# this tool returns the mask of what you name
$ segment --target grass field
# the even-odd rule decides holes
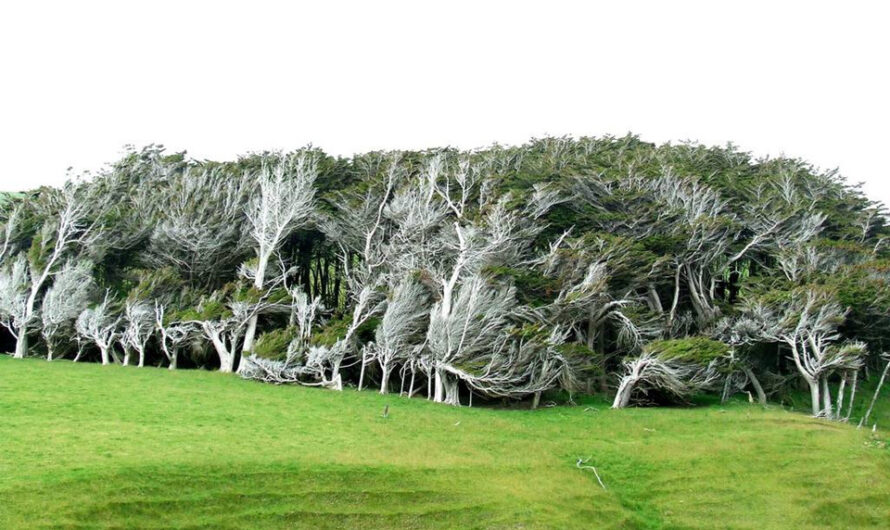
[[[609,410],[602,402],[532,411],[454,408],[391,396],[264,385],[217,373],[11,359],[0,355],[0,528],[37,527],[331,527],[658,528],[681,527],[722,528],[887,527],[890,517],[890,455],[885,432],[874,433],[785,411],[738,402],[722,407]],[[603,490],[592,473],[575,467],[578,457],[591,458],[607,488]],[[390,404],[390,418],[380,417],[385,404]]]

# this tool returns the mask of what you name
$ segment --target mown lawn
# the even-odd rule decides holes
[[[741,402],[722,407],[609,410],[602,402],[534,411],[452,408],[394,396],[263,385],[216,373],[10,359],[0,355],[0,528],[37,527],[170,527],[553,528],[721,528],[888,527],[890,523],[890,455],[884,431],[859,430],[771,407],[767,410]],[[578,457],[591,458],[608,490],[602,490],[592,472],[576,469]],[[390,418],[380,417],[385,404],[390,404]]]

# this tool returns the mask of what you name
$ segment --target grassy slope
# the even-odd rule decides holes
[[[530,411],[458,409],[390,396],[263,385],[216,373],[127,368],[34,360],[17,361],[0,355],[0,528],[34,526],[245,527],[311,526],[400,527],[744,527],[883,526],[890,518],[890,451],[869,432],[774,409],[765,410],[742,403],[712,408],[608,410],[604,404]],[[591,473],[574,468],[578,456],[591,456],[609,490],[603,492]],[[389,419],[381,418],[382,407],[390,403]]]

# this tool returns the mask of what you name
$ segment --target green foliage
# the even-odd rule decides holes
[[[548,277],[532,269],[526,268],[521,269],[503,266],[489,266],[484,271],[496,281],[511,281],[516,288],[520,301],[534,306],[539,306],[551,302],[558,292],[559,288],[559,281],[554,278]]]
[[[133,300],[170,299],[180,294],[185,287],[185,283],[175,268],[171,267],[165,267],[158,269],[137,269],[130,272],[136,283],[128,291],[128,297]],[[128,281],[132,285],[132,279]]]
[[[252,353],[259,357],[276,360],[280,360],[286,358],[287,349],[292,340],[298,336],[298,329],[294,327],[287,328],[279,328],[260,334],[255,343]]]
[[[337,341],[345,337],[351,321],[351,315],[347,315],[340,318],[330,320],[317,332],[312,335],[310,339],[311,344],[319,346],[325,346],[329,347],[334,345]]]
[[[649,352],[653,353],[663,360],[673,360],[705,366],[711,362],[728,354],[730,350],[729,346],[721,342],[705,337],[693,336],[688,338],[660,340],[649,343],[645,348]]]
[[[584,344],[572,342],[568,342],[557,346],[557,349],[581,374],[587,377],[600,377],[605,375],[605,359],[604,355],[591,349]]]
[[[41,271],[46,265],[46,261],[49,257],[49,253],[52,249],[47,249],[46,245],[52,243],[44,240],[44,231],[40,230],[34,235],[27,253],[28,262],[32,270]]]

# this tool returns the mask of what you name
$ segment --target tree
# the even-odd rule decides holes
[[[47,360],[53,360],[54,343],[59,332],[63,330],[74,332],[73,325],[80,314],[87,306],[94,289],[92,274],[93,264],[87,261],[80,261],[75,263],[71,262],[66,263],[56,276],[52,286],[48,289],[43,298],[41,309],[42,328],[41,332],[47,348]]]
[[[434,401],[455,405],[459,405],[457,381],[454,376],[460,374],[459,366],[473,362],[480,356],[485,356],[495,348],[508,321],[510,314],[516,303],[512,288],[491,288],[482,276],[471,276],[449,300],[443,299],[435,304],[431,313],[427,340],[434,364],[435,389]]]
[[[745,311],[748,317],[761,322],[761,332],[764,340],[782,343],[790,349],[792,359],[799,373],[807,383],[810,389],[813,415],[836,419],[840,413],[832,408],[829,378],[839,372],[846,374],[856,372],[861,368],[866,349],[864,344],[859,342],[848,342],[837,344],[841,337],[838,328],[843,323],[846,312],[835,301],[832,293],[813,286],[805,286],[794,290],[774,301],[751,302]],[[845,391],[842,385],[839,392]]]
[[[624,363],[625,374],[621,378],[612,408],[624,408],[629,404],[634,391],[656,389],[681,399],[686,399],[697,392],[709,388],[720,376],[719,364],[725,360],[730,349],[725,345],[715,341],[699,337],[697,338],[657,341],[650,343],[638,357],[627,359]]]
[[[124,328],[119,338],[125,353],[123,364],[128,366],[131,351],[135,350],[138,356],[138,367],[143,367],[145,362],[146,345],[155,331],[155,315],[152,307],[148,302],[130,299],[126,301],[123,316]]]
[[[52,219],[46,221],[33,241],[28,255],[27,288],[27,295],[21,307],[21,315],[14,320],[16,343],[15,358],[22,358],[27,355],[30,325],[37,320],[36,305],[37,299],[48,280],[57,272],[63,257],[74,246],[87,243],[92,233],[92,227],[84,225],[84,220],[88,207],[78,196],[75,184],[68,182],[53,199],[57,203],[57,210]]]
[[[295,156],[287,157],[273,166],[264,162],[260,170],[255,176],[259,182],[259,193],[249,203],[246,210],[251,229],[250,234],[254,242],[256,261],[252,271],[254,287],[259,291],[266,287],[266,274],[270,260],[279,248],[283,240],[294,230],[304,225],[310,220],[314,210],[315,198],[314,182],[317,176],[317,158],[312,152],[302,152]],[[243,342],[243,350],[248,353],[253,346],[257,323],[257,315],[253,314],[248,323]]]
[[[177,367],[178,359],[182,346],[195,337],[200,329],[193,323],[176,321],[176,320],[171,321],[165,318],[166,309],[165,305],[155,301],[155,319],[154,323],[156,331],[160,334],[160,346],[169,363],[169,369],[174,371]]]
[[[220,167],[187,168],[181,172],[176,172],[174,167],[159,165],[156,171],[161,172],[166,182],[157,201],[158,219],[154,222],[146,255],[148,263],[157,268],[175,266],[191,285],[207,287],[232,274],[248,249],[243,205],[249,201],[249,174],[234,175]]]
[[[103,301],[94,307],[85,309],[79,315],[75,323],[75,329],[80,340],[92,342],[99,350],[100,354],[101,364],[108,365],[112,357],[115,362],[121,361],[114,350],[114,345],[119,335],[120,318],[115,313],[112,307],[112,302],[109,291],[106,291]]]
[[[361,326],[384,309],[385,303],[381,290],[386,281],[389,257],[386,236],[385,212],[398,178],[402,175],[397,158],[391,158],[383,183],[382,190],[371,188],[362,196],[340,194],[335,204],[339,216],[335,219],[328,219],[322,227],[326,234],[340,246],[340,258],[346,280],[347,300],[354,305],[345,334],[331,348],[316,349],[306,361],[323,375],[329,369],[331,373],[330,379],[332,388],[342,389],[342,380],[339,372],[343,360],[349,355],[355,355],[357,348],[356,335]],[[366,366],[374,359],[365,348],[362,353],[358,390],[363,388]],[[358,263],[353,265],[354,257],[358,257]]]
[[[408,277],[398,283],[393,290],[380,323],[376,330],[375,341],[371,356],[380,365],[381,373],[380,394],[388,393],[390,376],[396,366],[407,362],[417,355],[423,346],[423,340],[429,318],[428,290],[414,278]]]
[[[182,312],[181,323],[194,325],[200,328],[204,336],[212,345],[219,359],[219,371],[227,373],[235,371],[235,363],[243,349],[241,347],[250,322],[260,312],[266,310],[271,306],[266,299],[267,293],[255,301],[251,299],[251,292],[245,297],[243,292],[237,292],[240,286],[236,285],[233,299],[226,301],[230,288],[219,290],[201,300],[196,309]]]

